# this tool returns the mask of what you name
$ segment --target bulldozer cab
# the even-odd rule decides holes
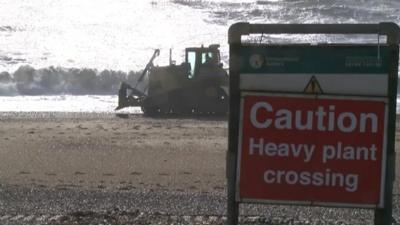
[[[221,67],[222,65],[220,62],[220,58],[219,45],[210,45],[209,47],[191,48],[186,48],[185,61],[186,63],[190,65],[190,69],[188,74],[188,78],[191,79],[197,78],[199,75],[199,71],[201,67]]]

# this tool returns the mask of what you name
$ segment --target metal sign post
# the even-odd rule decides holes
[[[229,142],[227,157],[228,200],[227,225],[238,225],[239,203],[259,203],[338,207],[368,208],[375,210],[375,225],[391,225],[392,215],[392,189],[394,177],[395,152],[394,147],[398,66],[400,30],[395,23],[322,25],[318,24],[257,24],[239,23],[231,26],[229,30],[230,58],[230,93]],[[386,36],[387,43],[369,44],[322,44],[318,45],[302,44],[250,44],[242,43],[242,36],[252,34],[374,34]]]

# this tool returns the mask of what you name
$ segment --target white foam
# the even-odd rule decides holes
[[[116,111],[114,110],[118,103],[118,97],[115,95],[83,95],[79,96],[69,95],[62,95],[60,96],[0,96],[0,112],[85,112],[108,113],[112,113],[116,112],[121,113],[142,113],[140,107],[131,107]],[[400,96],[398,96],[397,103],[397,114],[400,114]]]
[[[68,95],[63,95],[59,96],[14,96],[10,97],[0,96],[0,112],[85,112],[108,113],[116,112],[125,113],[141,113],[140,107],[132,107],[117,111],[114,111],[118,102],[117,96],[105,95],[84,95],[80,96]]]

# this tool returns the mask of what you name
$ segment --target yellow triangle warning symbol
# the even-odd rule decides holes
[[[312,76],[310,80],[306,86],[304,90],[304,93],[313,94],[322,94],[323,92],[321,87],[318,81],[315,76]]]

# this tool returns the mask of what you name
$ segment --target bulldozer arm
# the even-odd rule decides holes
[[[147,73],[153,66],[153,62],[156,57],[160,54],[160,50],[156,49],[153,54],[151,58],[147,64],[141,75],[138,79],[135,87],[130,86],[130,85],[125,82],[121,82],[120,88],[118,92],[118,105],[115,109],[115,110],[119,110],[126,107],[137,106],[141,106],[142,102],[146,95],[145,95],[144,91],[141,91],[137,89],[138,84],[143,81],[143,79]],[[128,94],[128,89],[130,92],[129,96]]]

